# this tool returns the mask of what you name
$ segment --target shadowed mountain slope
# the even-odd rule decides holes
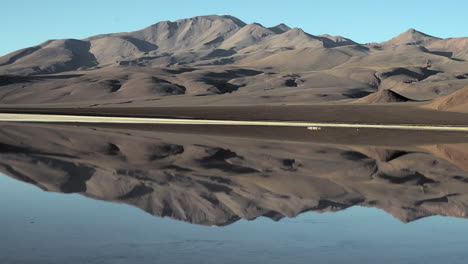
[[[258,23],[247,24],[235,17],[224,15],[208,15],[172,21],[163,21],[137,31],[98,35],[83,39],[50,40],[36,46],[22,49],[0,57],[0,79],[9,81],[0,81],[0,104],[62,104],[77,103],[85,105],[118,105],[138,106],[152,102],[156,105],[214,104],[219,105],[274,104],[301,104],[347,100],[363,97],[377,91],[389,89],[413,100],[429,100],[455,92],[468,84],[468,62],[464,61],[468,53],[467,38],[442,39],[411,29],[388,41],[381,43],[359,44],[346,37],[326,35],[312,35],[299,28],[291,28],[283,24],[272,27],[266,27]],[[257,74],[230,74],[233,72],[253,72]]]
[[[372,94],[354,101],[353,102],[353,103],[364,104],[371,104],[388,103],[407,102],[412,100],[396,93],[390,90],[383,90]]]
[[[457,112],[463,112],[468,113],[468,86],[462,89],[461,89],[454,93],[444,97],[439,98],[435,100],[431,103],[425,106],[426,107],[441,110]]]

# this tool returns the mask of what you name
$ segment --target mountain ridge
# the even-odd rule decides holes
[[[362,45],[350,39],[340,36],[333,36],[326,34],[316,36],[305,32],[299,28],[291,28],[283,24],[268,28],[258,23],[247,24],[239,19],[228,15],[208,15],[170,21],[161,21],[138,31],[103,34],[88,37],[77,41],[89,42],[92,48],[88,51],[97,59],[95,64],[91,61],[76,66],[86,67],[116,63],[121,59],[142,56],[153,51],[168,52],[196,51],[205,49],[222,47],[227,48],[232,47],[236,44],[246,42],[245,47],[241,45],[241,49],[256,44],[260,48],[283,48],[324,47],[329,48],[347,45]],[[3,67],[14,64],[18,61],[23,62],[27,57],[41,49],[50,49],[49,44],[66,40],[55,39],[46,41],[38,45],[10,53],[0,57],[0,73]],[[409,29],[398,36],[380,44],[426,44],[442,39],[431,36],[413,29]],[[230,38],[240,31],[256,26],[256,31],[263,30],[262,36],[255,36],[256,32],[252,31],[246,33],[236,39]],[[277,43],[269,43],[261,44],[265,39],[267,31],[269,36],[289,34],[278,38]],[[60,72],[60,70],[51,69],[37,72],[37,70],[28,73],[41,73]],[[58,50],[62,48],[68,51],[65,47],[58,47],[57,53],[63,55],[63,51]],[[68,67],[67,70],[75,70],[81,67]],[[37,56],[33,59],[42,59]],[[250,42],[247,38],[253,38]],[[224,41],[228,43],[223,46]],[[71,41],[74,39],[66,39]]]
[[[259,23],[248,24],[232,16],[224,15],[209,15],[171,21],[162,21],[137,31],[95,35],[81,40],[71,39],[49,40],[38,45],[13,52],[0,58],[0,75],[10,80],[0,88],[0,104],[80,103],[84,105],[120,104],[127,102],[132,105],[160,104],[172,105],[189,104],[254,104],[303,103],[337,101],[359,98],[383,89],[390,89],[412,100],[428,100],[447,95],[467,85],[468,80],[456,77],[468,73],[468,38],[439,39],[411,28],[391,40],[379,43],[360,44],[347,37],[324,34],[312,35],[299,28],[291,28],[283,23],[268,28]],[[254,75],[230,74],[234,72],[258,72]],[[55,74],[71,76],[56,79]],[[212,98],[222,94],[230,96]]]

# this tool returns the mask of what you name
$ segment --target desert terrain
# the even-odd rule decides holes
[[[98,35],[83,39],[49,40],[36,46],[22,49],[0,57],[0,108],[59,108],[63,109],[78,108],[82,111],[106,112],[105,108],[122,108],[121,113],[130,114],[134,111],[147,114],[168,114],[159,107],[172,107],[231,106],[230,110],[216,110],[214,115],[234,113],[243,107],[260,106],[311,106],[308,112],[319,115],[331,107],[337,114],[340,110],[369,105],[370,112],[378,112],[388,107],[432,115],[424,109],[433,109],[438,111],[467,112],[468,76],[468,38],[453,38],[443,39],[411,29],[387,41],[379,43],[357,43],[346,36],[311,35],[298,28],[291,28],[283,24],[272,27],[265,27],[259,23],[247,24],[232,16],[211,15],[178,20],[160,22],[138,31]],[[345,110],[335,118],[354,118]],[[271,115],[281,115],[282,110]],[[381,112],[382,119],[388,116]],[[184,115],[191,115],[191,110]]]
[[[387,41],[379,43],[357,43],[348,37],[309,34],[300,29],[281,24],[274,27],[265,27],[259,23],[247,24],[235,17],[213,15],[157,23],[139,31],[98,35],[83,39],[50,40],[0,57],[0,113],[73,115],[115,117],[301,122],[396,125],[394,124],[468,127],[468,38],[442,39],[411,29]],[[310,211],[338,211],[354,206],[379,207],[405,223],[433,215],[467,217],[468,195],[465,185],[468,181],[468,132],[373,129],[323,128],[316,131],[297,127],[122,124],[70,123],[0,122],[0,169],[4,174],[50,192],[77,193],[93,199],[132,205],[151,214],[203,225],[227,225],[241,219],[251,220],[262,216],[277,220]]]
[[[208,264],[231,263],[330,263],[467,263],[468,229],[468,36],[464,11],[468,6],[461,1],[428,2],[322,1],[273,2],[249,1],[224,2],[214,1],[83,1],[71,4],[64,1],[5,1],[2,6],[4,27],[0,58],[0,210],[0,264],[109,263],[204,263]]]

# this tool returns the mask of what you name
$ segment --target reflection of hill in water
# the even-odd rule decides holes
[[[265,216],[276,220],[285,217],[293,217],[305,211],[335,211],[358,205],[381,208],[405,222],[432,215],[444,215],[465,218],[468,206],[468,172],[464,171],[468,154],[467,148],[459,144],[442,144],[391,150],[374,147],[285,142],[214,136],[210,136],[118,129],[36,125],[28,124],[3,124],[0,128],[0,168],[2,172],[19,180],[33,184],[47,191],[81,194],[95,199],[130,204],[158,216],[166,216],[196,224],[211,225],[225,225],[241,219],[253,219],[260,216]]]

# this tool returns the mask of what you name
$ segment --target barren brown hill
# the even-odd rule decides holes
[[[367,96],[354,101],[353,102],[353,103],[360,104],[370,104],[391,103],[414,101],[401,95],[391,90],[381,90],[383,91],[376,92]]]
[[[247,24],[232,16],[208,15],[173,21],[163,21],[137,31],[98,35],[83,39],[49,40],[36,46],[23,49],[0,57],[0,104],[33,104],[38,105],[73,104],[101,106],[120,106],[124,104],[129,107],[147,106],[216,105],[305,104],[327,102],[347,101],[366,96],[377,91],[390,89],[403,96],[416,100],[429,100],[450,94],[468,84],[468,62],[464,61],[468,50],[466,38],[442,39],[411,29],[384,43],[359,44],[346,37],[325,35],[316,36],[305,32],[299,28],[291,28],[283,24],[272,27],[266,27],[258,23]]]
[[[383,43],[383,44],[398,45],[426,45],[435,41],[440,40],[440,38],[434,37],[411,28],[403,33],[392,39]]]
[[[468,38],[466,37],[464,38],[452,38],[439,40],[432,43],[427,46],[428,49],[433,52],[437,52],[440,54],[444,54],[448,56],[462,60],[468,60]]]
[[[468,113],[468,86],[462,89],[461,89],[454,93],[447,96],[443,97],[437,99],[433,102],[429,104],[424,106],[425,107],[440,110],[458,112],[463,112]]]

